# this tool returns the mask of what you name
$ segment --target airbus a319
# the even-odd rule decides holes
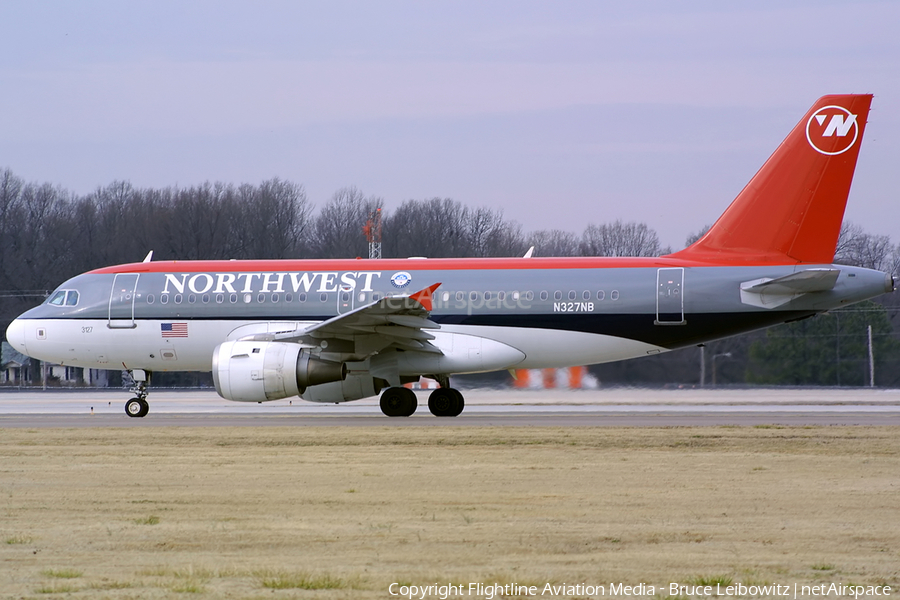
[[[893,277],[878,271],[833,264],[836,245],[870,106],[872,95],[833,95],[818,100],[706,234],[688,248],[659,258],[533,258],[337,260],[148,261],[96,269],[67,280],[40,305],[19,316],[7,329],[7,340],[18,350],[34,358],[77,367],[128,370],[136,381],[135,396],[124,405],[127,415],[140,418],[148,414],[147,383],[153,371],[212,371],[217,392],[226,400],[262,402],[298,396],[313,402],[339,403],[378,395],[385,416],[411,416],[417,408],[416,394],[402,385],[427,375],[440,382],[427,401],[435,416],[458,416],[464,409],[464,397],[449,384],[452,375],[509,369],[559,367],[616,361],[660,353],[807,317],[893,291]]]

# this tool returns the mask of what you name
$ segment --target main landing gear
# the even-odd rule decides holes
[[[383,392],[380,401],[381,410],[388,417],[409,417],[415,412],[418,404],[415,393],[410,389],[403,387],[391,387]],[[434,416],[443,417],[456,417],[463,411],[465,405],[463,396],[458,390],[448,387],[441,387],[434,390],[429,396],[428,405],[430,411]]]
[[[125,412],[128,416],[137,418],[146,416],[149,411],[149,405],[146,399],[148,395],[147,386],[148,380],[147,373],[142,370],[129,371],[134,381],[134,385],[130,391],[135,394],[135,397],[127,401],[125,405]]]

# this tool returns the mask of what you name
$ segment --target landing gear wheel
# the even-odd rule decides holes
[[[380,408],[385,415],[391,417],[409,417],[414,413],[417,407],[418,403],[415,393],[411,390],[403,387],[391,387],[383,392],[380,401]]]
[[[135,397],[129,400],[125,406],[125,411],[128,416],[131,417],[141,418],[147,415],[149,411],[149,405],[145,399]]]
[[[433,391],[429,397],[428,405],[430,411],[434,416],[443,417],[456,417],[464,410],[464,400],[462,394],[454,388],[442,387]]]

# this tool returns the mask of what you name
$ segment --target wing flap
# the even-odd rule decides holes
[[[301,329],[291,330],[273,336],[276,340],[317,346],[330,353],[335,348],[345,346],[333,343],[340,340],[345,344],[352,342],[356,358],[365,357],[393,346],[407,350],[441,354],[440,350],[429,342],[436,338],[425,330],[440,329],[440,325],[428,319],[432,303],[433,293],[442,284],[438,283],[410,295],[385,297],[351,311]]]

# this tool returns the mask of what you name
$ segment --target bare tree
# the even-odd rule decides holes
[[[529,245],[533,245],[535,249],[534,256],[554,257],[569,256],[577,256],[580,252],[580,242],[578,238],[574,233],[556,229],[551,230],[540,230],[532,232],[528,236]]]
[[[876,235],[865,233],[860,226],[847,222],[842,225],[835,253],[835,263],[849,265],[889,272],[893,272],[896,268],[896,258],[897,250],[891,243],[889,236],[885,235]]]
[[[626,223],[618,220],[613,223],[600,225],[588,225],[583,234],[579,252],[585,256],[630,257],[649,256],[660,256],[662,249],[656,232],[643,223],[630,222]]]
[[[384,203],[382,198],[374,196],[365,197],[363,192],[354,187],[339,189],[322,208],[315,219],[312,229],[312,254],[319,258],[348,258],[368,256],[368,245],[362,229],[371,213],[383,207]]]
[[[711,224],[706,224],[697,231],[692,233],[687,236],[685,243],[685,248],[695,243],[701,238],[709,231],[712,226]]]
[[[449,198],[434,198],[420,201],[410,200],[404,202],[383,220],[384,244],[383,249],[385,256],[398,257],[418,256],[437,257],[464,257],[473,255],[467,224],[468,211],[462,204]]]

